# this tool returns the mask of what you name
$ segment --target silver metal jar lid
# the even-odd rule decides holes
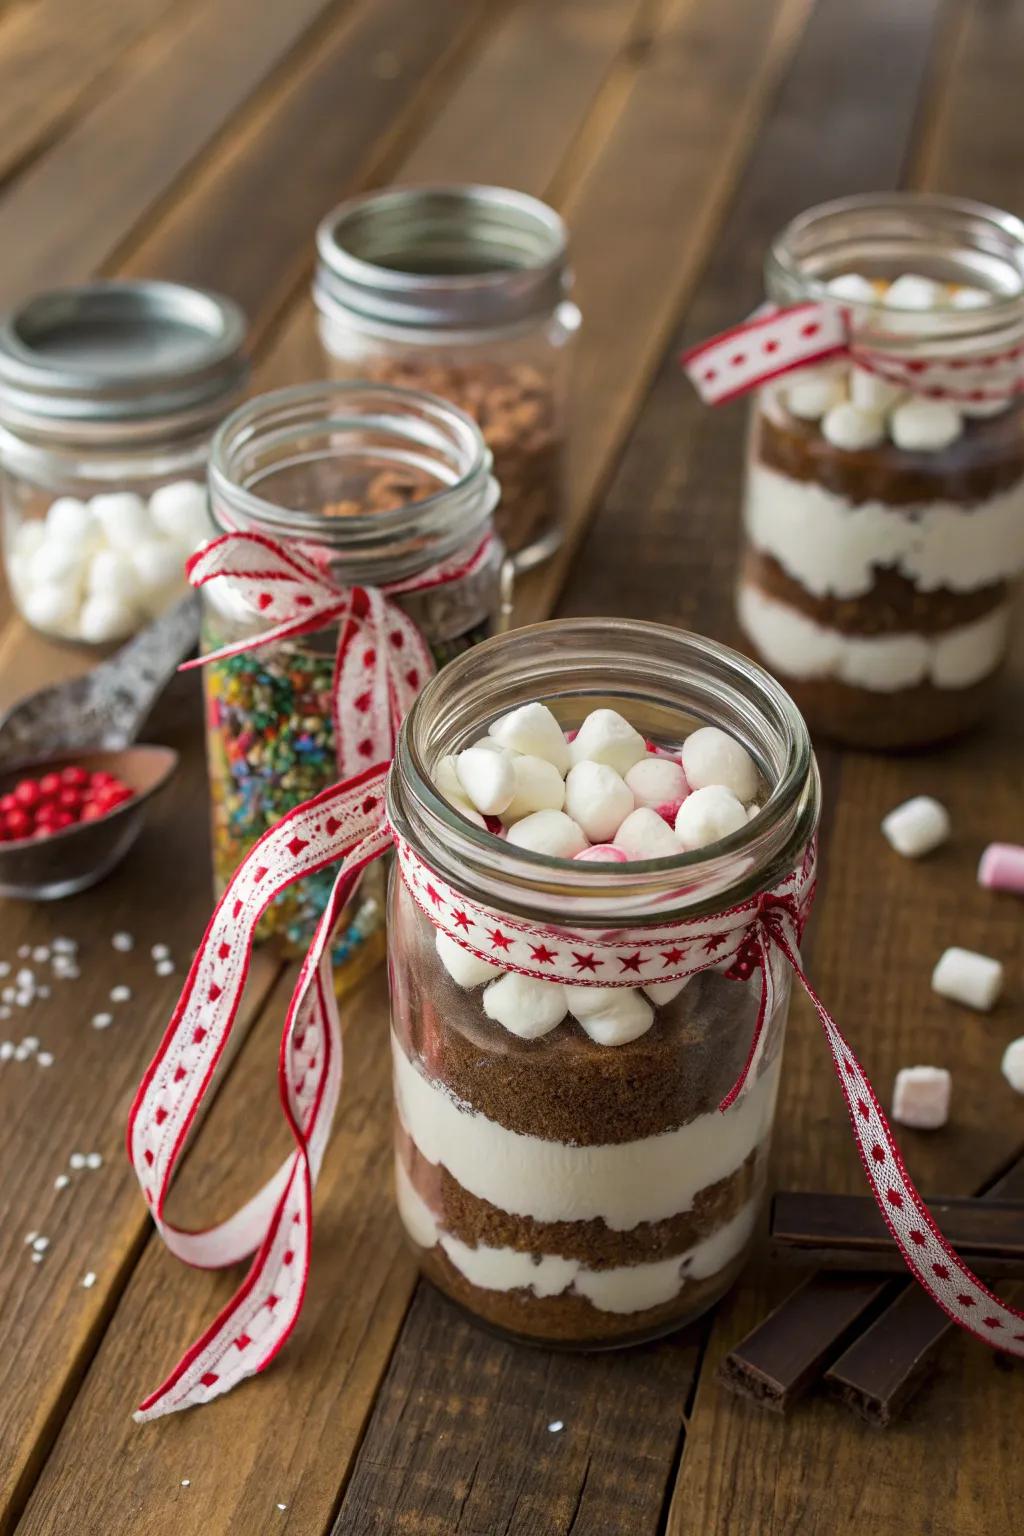
[[[346,201],[327,215],[316,232],[319,261],[313,294],[321,310],[339,306],[366,319],[391,325],[427,328],[478,329],[516,324],[551,313],[566,295],[570,284],[565,226],[559,216],[544,203],[523,193],[487,186],[454,185],[406,188],[371,193]]]
[[[25,301],[0,321],[0,423],[14,430],[27,429],[49,436],[136,433],[212,423],[224,415],[245,384],[249,372],[244,350],[247,329],[244,314],[234,302],[210,292],[161,281],[102,282],[41,293]]]

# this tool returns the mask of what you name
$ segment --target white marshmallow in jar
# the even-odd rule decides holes
[[[49,637],[92,646],[108,646],[126,639],[187,593],[186,560],[215,532],[208,508],[206,462],[214,428],[241,396],[247,377],[245,320],[237,305],[218,295],[170,283],[140,281],[102,283],[38,294],[7,315],[0,326],[0,469],[2,473],[4,558],[12,599],[26,622]]]
[[[610,619],[546,623],[487,641],[432,680],[409,713],[389,782],[389,810],[400,846],[389,895],[389,956],[395,1089],[396,1185],[400,1215],[425,1275],[472,1314],[512,1336],[580,1348],[626,1344],[668,1332],[715,1304],[741,1270],[761,1211],[790,988],[787,969],[773,967],[773,1000],[752,1056],[763,980],[747,927],[754,898],[804,874],[818,819],[820,790],[807,729],[788,695],[765,671],[725,647],[671,628]]]
[[[738,594],[739,622],[755,653],[790,689],[814,732],[860,747],[896,749],[932,743],[971,727],[991,707],[1008,641],[1016,585],[1024,567],[1024,395],[1000,390],[953,393],[929,387],[927,365],[943,360],[966,366],[1024,344],[1024,223],[1000,210],[958,199],[908,194],[853,197],[810,210],[792,222],[771,245],[766,266],[768,297],[780,306],[812,301],[842,306],[860,363],[847,355],[782,376],[763,387],[754,403],[744,498],[744,542]],[[904,388],[883,375],[908,367],[920,387]]]

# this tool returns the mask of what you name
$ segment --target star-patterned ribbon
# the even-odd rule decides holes
[[[819,1017],[848,1108],[856,1144],[875,1199],[909,1268],[940,1307],[959,1325],[999,1350],[1024,1357],[1024,1314],[1005,1304],[972,1273],[942,1236],[909,1175],[884,1113],[861,1066],[804,973],[798,945],[815,889],[815,850],[774,888],[713,916],[602,932],[563,925],[530,923],[479,905],[439,875],[387,824],[384,795],[388,765],[382,762],[296,808],[265,834],[239,867],[213,916],[160,1047],[140,1086],[128,1124],[128,1153],[161,1236],[174,1255],[197,1267],[223,1267],[255,1255],[239,1289],[162,1385],[143,1401],[136,1415],[141,1422],[211,1400],[267,1366],[286,1342],[299,1316],[310,1264],[314,1189],[341,1088],[341,1037],[329,961],[331,933],[354,883],[366,866],[396,844],[400,874],[412,899],[435,927],[472,953],[517,973],[571,985],[626,987],[687,978],[713,967],[742,983],[761,971],[760,1004],[746,1064],[719,1109],[725,1114],[758,1069],[765,1031],[788,966],[803,985]],[[297,1149],[269,1183],[226,1222],[205,1231],[186,1232],[166,1222],[164,1208],[173,1173],[233,1026],[244,988],[256,925],[268,902],[297,878],[337,862],[339,867],[331,898],[306,957],[285,1019],[278,1070],[280,1100]]]
[[[250,611],[259,612],[268,627],[184,664],[186,670],[337,625],[338,637],[332,692],[332,712],[339,774],[343,780],[393,755],[398,728],[420,689],[435,672],[433,656],[423,634],[393,598],[461,581],[476,574],[488,560],[493,542],[489,534],[470,552],[431,566],[412,577],[378,586],[339,586],[326,571],[326,563],[255,532],[229,532],[209,542],[192,556],[186,566],[188,579],[196,589],[217,581],[228,585]]]
[[[984,354],[915,357],[863,346],[857,339],[850,309],[834,303],[807,302],[787,307],[764,306],[746,321],[689,349],[681,358],[683,369],[703,400],[711,405],[728,402],[796,369],[842,357],[889,383],[924,397],[963,403],[1006,402],[1024,390],[1024,342]]]

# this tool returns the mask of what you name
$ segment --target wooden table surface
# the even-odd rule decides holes
[[[570,537],[559,557],[522,587],[518,615],[625,613],[678,624],[729,640],[744,410],[704,410],[679,378],[678,349],[745,314],[760,297],[760,258],[771,235],[800,208],[841,193],[915,185],[976,196],[1022,212],[1020,101],[1024,0],[255,0],[9,0],[0,11],[0,303],[33,287],[105,274],[157,275],[221,288],[250,313],[260,386],[317,375],[308,296],[314,222],[346,193],[394,180],[468,179],[514,185],[550,199],[569,219],[584,323],[577,376]],[[205,924],[209,879],[198,682],[190,677],[170,688],[148,734],[181,750],[185,765],[128,862],[98,890],[54,907],[0,903],[0,959],[64,933],[81,941],[82,975],[0,1029],[35,1033],[56,1061],[0,1065],[0,1531],[27,1536],[267,1532],[503,1536],[807,1536],[858,1532],[993,1536],[1021,1531],[1023,1378],[970,1339],[953,1338],[905,1421],[881,1436],[828,1400],[812,1400],[783,1423],[725,1396],[713,1381],[718,1358],[793,1281],[756,1262],[713,1317],[665,1342],[629,1353],[574,1358],[512,1347],[478,1331],[418,1281],[391,1209],[386,985],[378,967],[348,995],[344,1106],[320,1184],[317,1253],[304,1317],[284,1357],[264,1376],[208,1407],[138,1428],[130,1412],[232,1290],[236,1278],[182,1269],[156,1241],[121,1150],[125,1112],[181,983],[154,977],[149,945],[166,941],[183,967]],[[955,1069],[955,1117],[943,1133],[901,1138],[923,1189],[968,1194],[994,1176],[1024,1145],[1024,1107],[998,1075],[1003,1046],[1024,1030],[1024,928],[1019,905],[978,890],[973,867],[986,840],[1022,836],[1022,663],[1019,651],[992,727],[939,753],[897,760],[823,749],[825,870],[806,959],[883,1094],[900,1064],[933,1059]],[[253,1150],[254,1096],[274,1127],[272,1060],[288,979],[264,956],[254,969],[238,1054],[185,1162],[175,1209],[210,1220],[256,1186],[239,1168],[239,1147]],[[861,1175],[815,1020],[794,1007],[774,1157],[775,1184],[860,1191]],[[1007,998],[991,1016],[969,1015],[929,993],[932,962],[953,941],[1000,956],[1008,965]],[[927,867],[890,857],[878,834],[879,815],[912,792],[935,792],[953,810],[955,841]],[[32,683],[67,675],[82,660],[27,633],[5,602],[0,618],[0,708]],[[73,1150],[101,1152],[105,1163],[58,1192],[53,1182]],[[117,981],[134,989],[107,1031],[89,1027]],[[27,1231],[51,1237],[44,1262],[30,1263]],[[282,1149],[275,1133],[255,1149],[262,1172]],[[119,928],[137,936],[131,956],[110,948]]]

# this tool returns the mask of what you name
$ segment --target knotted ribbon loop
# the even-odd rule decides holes
[[[190,582],[196,589],[220,580],[236,593],[247,612],[258,611],[268,627],[184,664],[186,670],[337,625],[338,637],[332,688],[332,710],[338,767],[342,780],[357,774],[371,764],[391,760],[402,718],[436,668],[430,648],[419,629],[393,597],[426,591],[473,576],[487,563],[493,541],[488,533],[468,556],[461,554],[404,579],[377,587],[337,585],[326,569],[326,563],[256,532],[229,532],[211,541],[192,556],[185,567]]]
[[[243,862],[211,920],[158,1053],[140,1086],[128,1125],[128,1152],[161,1236],[173,1253],[195,1266],[221,1267],[256,1252],[243,1285],[162,1385],[143,1402],[136,1417],[142,1421],[206,1401],[266,1367],[292,1332],[301,1307],[310,1262],[313,1191],[341,1087],[341,1038],[330,972],[330,938],[345,901],[364,867],[396,844],[398,868],[411,898],[434,926],[467,950],[505,969],[569,986],[635,987],[651,981],[682,980],[714,967],[742,982],[761,972],[759,1008],[747,1061],[720,1109],[725,1113],[755,1073],[787,966],[799,978],[820,1019],[849,1111],[854,1136],[873,1194],[907,1265],[935,1301],[963,1328],[1004,1352],[1024,1356],[1024,1314],[1002,1303],[961,1261],[937,1228],[906,1169],[885,1116],[861,1066],[804,973],[798,945],[815,889],[815,850],[773,889],[714,915],[600,933],[563,924],[535,924],[480,906],[426,865],[416,851],[393,833],[384,818],[384,763],[300,806],[265,834]],[[285,1020],[279,1066],[279,1093],[296,1150],[274,1178],[231,1219],[205,1232],[185,1233],[164,1220],[164,1203],[176,1163],[224,1048],[241,1000],[256,924],[267,903],[293,880],[340,860],[336,884],[302,968]]]
[[[865,346],[856,336],[851,309],[834,303],[808,302],[786,307],[764,306],[744,322],[690,348],[681,358],[682,367],[704,402],[724,404],[796,369],[841,357],[907,391],[926,397],[964,403],[1007,402],[1024,389],[1024,342],[980,355],[976,352],[922,357]]]

